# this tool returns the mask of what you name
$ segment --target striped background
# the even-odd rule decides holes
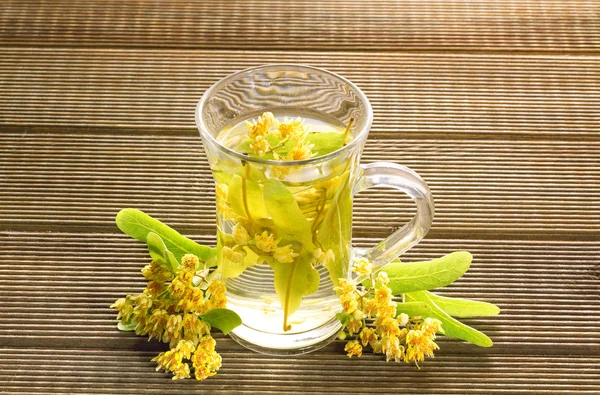
[[[600,4],[595,1],[435,1],[290,1],[284,4],[266,1],[4,1],[0,3],[0,392],[10,394],[191,394],[361,393],[600,394],[600,122]],[[456,249],[468,249],[475,257],[468,274],[439,294],[473,298],[499,304],[501,316],[464,321],[488,333],[496,344],[490,350],[442,339],[440,353],[420,370],[385,362],[380,356],[368,354],[359,360],[347,360],[338,342],[310,355],[279,359],[251,353],[221,335],[217,343],[225,363],[217,376],[201,383],[191,380],[174,384],[149,361],[164,346],[115,330],[115,314],[107,306],[125,293],[139,292],[144,285],[139,271],[147,262],[147,253],[141,245],[118,233],[113,218],[121,207],[139,207],[202,243],[214,243],[214,189],[193,119],[195,103],[209,85],[235,70],[271,62],[303,62],[341,73],[362,87],[374,106],[375,120],[362,161],[390,160],[413,167],[429,183],[436,201],[436,217],[429,237],[404,257],[408,260],[433,258]],[[372,245],[410,218],[414,209],[410,200],[385,189],[362,193],[355,204],[355,244]]]

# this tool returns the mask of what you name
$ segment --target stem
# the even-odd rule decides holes
[[[295,259],[292,267],[288,282],[285,298],[284,308],[283,327],[284,333],[290,330],[292,326],[287,323],[288,319],[289,311],[289,303],[291,295],[291,290],[292,284],[297,266],[297,259]]]
[[[274,152],[275,149],[282,147],[286,144],[289,139],[289,136],[282,140],[277,144],[275,146],[271,146],[269,143],[269,148],[265,153],[265,154],[267,153]],[[268,145],[268,142],[267,143]]]
[[[350,119],[344,133],[346,137],[348,137],[351,127],[352,126],[354,122],[354,118],[350,118]]]
[[[248,218],[251,222],[252,224],[252,219],[249,208],[247,200],[247,178],[249,178],[250,172],[249,174],[250,169],[249,166],[250,166],[247,162],[245,167],[246,177],[242,177],[242,197],[244,209],[246,213]]]

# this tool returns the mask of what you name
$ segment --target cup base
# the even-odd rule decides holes
[[[331,343],[336,337],[341,328],[341,324],[336,317],[319,327],[307,332],[288,334],[275,334],[255,330],[242,324],[228,334],[239,344],[250,350],[263,354],[280,356],[306,354],[315,351]]]

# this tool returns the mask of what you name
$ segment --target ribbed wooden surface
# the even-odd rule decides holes
[[[266,63],[287,62],[304,63],[327,68],[340,73],[355,82],[368,95],[376,115],[371,137],[397,137],[412,133],[465,134],[515,136],[527,135],[548,136],[592,137],[596,135],[600,118],[598,111],[600,60],[595,56],[420,54],[377,52],[338,52],[203,50],[149,50],[0,48],[0,80],[4,89],[0,101],[0,124],[71,126],[165,128],[174,132],[185,130],[196,135],[193,112],[199,97],[212,83],[230,73],[248,67]]]
[[[600,394],[600,75],[600,4],[595,1],[299,1],[277,3],[264,0],[204,2],[162,1],[7,1],[0,2],[0,392],[10,394],[205,394],[353,393]],[[224,363],[219,375],[208,380],[172,383],[166,374],[156,373],[150,358],[165,346],[116,330],[111,302],[129,292],[139,292],[144,285],[139,271],[149,260],[144,246],[117,232],[113,216],[123,207],[141,208],[203,243],[214,244],[214,194],[211,178],[193,119],[194,105],[208,86],[233,71],[268,62],[301,62],[332,69],[355,81],[368,95],[375,109],[375,121],[362,161],[388,160],[412,166],[430,185],[438,207],[430,236],[403,258],[408,261],[435,257],[460,248],[473,252],[474,261],[466,276],[440,293],[493,302],[502,308],[501,316],[464,321],[488,333],[495,343],[490,350],[446,339],[440,342],[442,350],[420,370],[386,362],[376,354],[349,361],[338,342],[307,356],[278,358],[249,353],[228,338],[216,335]],[[383,189],[362,193],[355,205],[355,244],[371,246],[409,218],[414,210],[411,201]]]
[[[4,0],[0,23],[0,43],[13,45],[86,46],[177,48],[252,49],[275,48],[314,49],[456,50],[563,51],[590,51],[600,49],[600,38],[598,34],[598,14],[600,7],[597,1],[559,0],[424,0],[374,1],[352,0],[333,1],[298,0],[275,6],[267,0],[231,1],[206,0],[199,2],[176,0],[127,2],[116,0],[97,2],[74,2],[67,0],[24,1],[20,0]]]

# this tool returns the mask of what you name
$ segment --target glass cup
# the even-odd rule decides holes
[[[381,268],[420,241],[430,229],[434,212],[434,204],[429,188],[419,175],[407,167],[387,161],[361,165],[359,161],[373,118],[372,108],[364,93],[350,81],[332,72],[303,65],[273,64],[243,70],[222,79],[205,92],[196,109],[196,120],[216,185],[218,274],[227,282],[227,307],[241,315],[243,324],[231,332],[232,337],[243,346],[259,352],[282,355],[304,353],[318,349],[333,340],[342,326],[336,317],[341,307],[334,288],[340,278],[353,278],[351,267],[353,261],[363,257],[371,260],[375,268]],[[341,148],[322,156],[296,161],[257,159],[236,151],[221,143],[219,136],[232,126],[268,111],[280,115],[307,117],[340,127],[351,124],[352,140]],[[364,251],[351,246],[352,200],[357,193],[373,186],[392,187],[409,195],[417,205],[417,211],[412,220],[373,248]]]

